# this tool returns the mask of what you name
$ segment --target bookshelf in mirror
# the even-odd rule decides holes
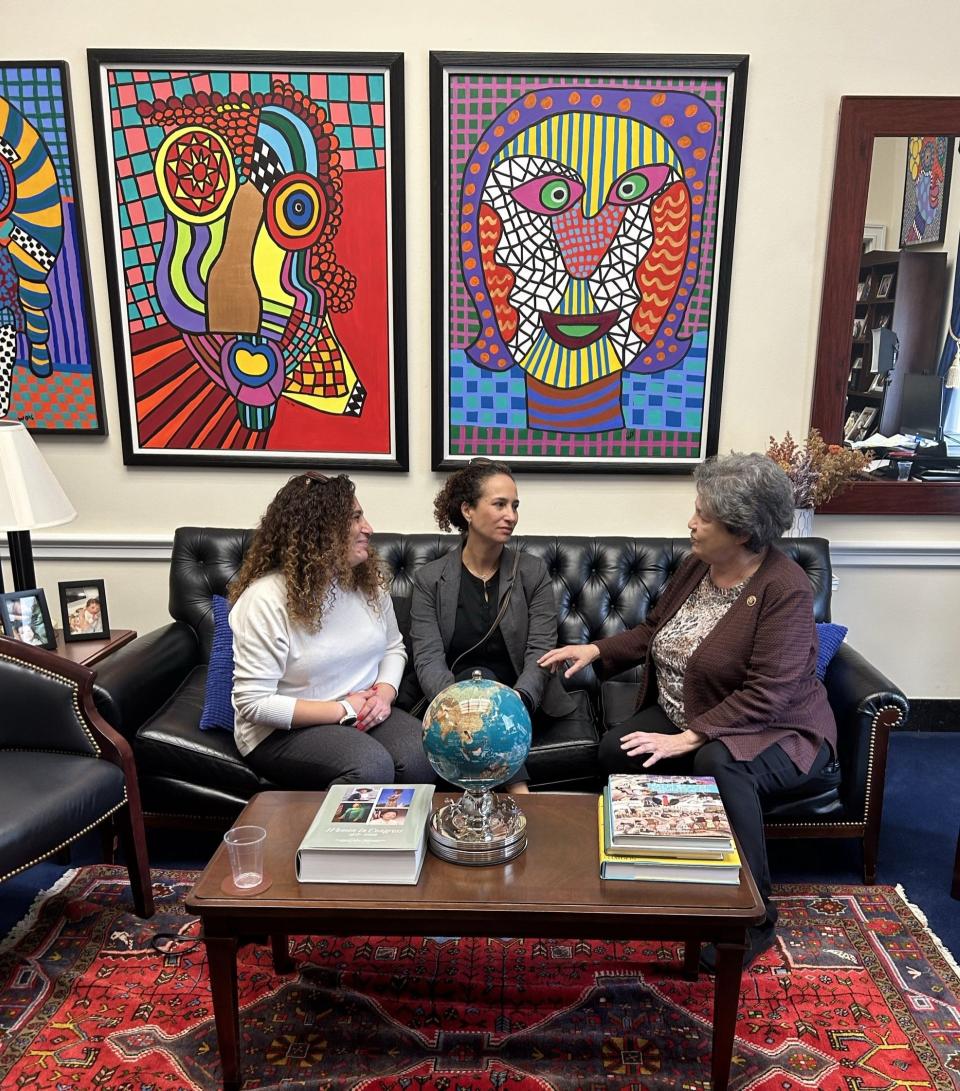
[[[935,369],[938,356],[937,339],[939,334],[946,283],[946,255],[942,252],[904,251],[868,251],[861,259],[852,324],[844,433],[844,439],[857,440],[891,427],[899,417],[900,378],[904,372],[920,372]],[[892,330],[900,344],[895,371],[884,371],[884,362],[875,358],[877,341],[876,330]]]

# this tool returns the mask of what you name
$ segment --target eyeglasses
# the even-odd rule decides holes
[[[302,476],[310,480],[322,483],[326,483],[330,481],[330,477],[316,470],[310,470],[305,472]]]
[[[467,465],[493,465],[494,460],[485,456],[476,456],[468,461]]]

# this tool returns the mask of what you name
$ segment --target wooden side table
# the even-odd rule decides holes
[[[91,667],[134,639],[137,635],[136,631],[128,629],[111,629],[110,639],[65,642],[62,631],[58,629],[56,632],[57,646],[55,650],[56,654],[74,663]]]

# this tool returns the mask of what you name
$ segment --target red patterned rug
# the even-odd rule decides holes
[[[709,977],[691,983],[679,976],[680,955],[675,944],[545,940],[372,937],[341,939],[313,936],[295,939],[298,973],[276,977],[267,946],[248,946],[241,951],[239,977],[246,1088],[459,1091],[485,1089],[674,1089],[707,1091],[713,990]],[[30,915],[0,947],[0,1087],[164,1091],[217,1088],[220,1072],[203,948],[193,944],[198,924],[182,907],[194,873],[154,871],[157,914],[145,923],[132,914],[124,870],[96,865],[70,874],[56,891],[41,896]],[[960,1089],[960,977],[953,963],[894,887],[779,887],[780,941],[743,976],[731,1089],[797,1091],[812,1088],[846,1091]]]

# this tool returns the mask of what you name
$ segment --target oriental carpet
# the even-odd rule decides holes
[[[268,946],[249,945],[240,951],[239,980],[246,1088],[460,1091],[487,1089],[708,1089],[712,980],[685,981],[679,974],[681,955],[675,943],[566,940],[408,938],[385,935],[353,938],[293,937],[296,973],[275,976]],[[196,873],[153,870],[157,914],[146,923],[133,916],[125,870],[100,864],[76,870],[39,899],[29,915],[0,946],[0,1087],[173,1091],[218,1087],[220,1071],[203,947],[195,943],[198,925],[182,906]],[[881,886],[783,886],[776,889],[781,912],[777,943],[744,975],[730,1088],[762,1091],[907,1091],[960,1089],[960,978],[956,965],[895,888]]]

